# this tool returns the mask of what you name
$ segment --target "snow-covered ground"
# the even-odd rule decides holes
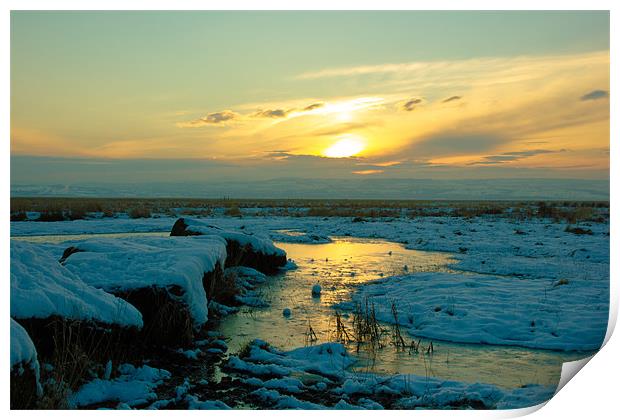
[[[392,304],[396,305],[399,324],[408,328],[411,335],[421,337],[465,343],[511,345],[554,350],[597,350],[601,345],[606,332],[609,303],[608,283],[603,280],[593,281],[579,279],[563,282],[546,279],[528,279],[475,274],[471,275],[448,273],[421,273],[402,276],[385,278],[359,288],[353,300],[362,303],[368,298],[375,306],[379,320],[390,323],[396,322],[392,313]]]
[[[286,243],[324,243],[336,236],[380,238],[404,244],[409,249],[452,252],[456,260],[446,272],[414,273],[381,279],[358,287],[353,302],[371,298],[381,321],[392,322],[391,303],[398,307],[400,324],[414,336],[457,342],[509,345],[558,350],[596,350],[602,342],[607,326],[609,298],[609,222],[580,224],[592,234],[576,234],[566,230],[567,225],[539,219],[521,220],[489,216],[475,218],[437,217],[382,219],[355,222],[350,218],[272,217],[206,218],[195,226],[217,225],[225,232],[242,231],[250,235],[241,235],[271,251],[273,245],[267,238]],[[261,341],[253,341],[245,355],[230,356],[225,368],[245,378],[245,385],[252,388],[252,399],[262,406],[277,408],[382,408],[391,397],[390,408],[478,407],[513,408],[536,404],[550,398],[555,390],[535,384],[509,390],[486,384],[475,384],[411,375],[376,376],[350,372],[354,360],[340,344],[330,343],[282,352]],[[127,303],[120,308],[118,299],[94,287],[116,287],[141,278],[169,281],[169,272],[205,272],[218,261],[217,252],[206,252],[216,258],[207,261],[196,244],[215,246],[208,237],[178,238],[87,239],[71,243],[86,251],[71,255],[65,267],[58,263],[60,246],[30,244],[12,240],[11,250],[25,256],[11,262],[11,316],[21,317],[76,313],[87,319],[95,318],[104,322],[121,310],[124,324],[137,325],[142,321]],[[88,384],[73,397],[75,406],[98,403],[88,395],[113,395],[123,408],[149,403],[154,408],[167,406],[152,391],[166,379],[164,373],[143,379],[151,371],[145,368],[126,367],[116,379],[102,378]],[[11,222],[11,235],[17,236],[170,231],[176,218],[79,220],[70,222]],[[227,408],[223,402],[191,394],[192,384],[179,388],[176,402],[182,401],[189,408]],[[264,279],[255,272],[238,270],[239,281],[245,284],[246,295],[239,302],[251,304],[255,297],[251,290]],[[117,391],[137,382],[138,394],[126,396]],[[26,304],[29,295],[42,296],[35,305]],[[199,274],[172,283],[196,282]],[[181,349],[181,357],[203,354]],[[206,302],[192,302],[206,313]],[[306,397],[321,394],[321,404]],[[201,323],[207,320],[197,313],[193,314]],[[51,299],[47,296],[69,296],[65,299]],[[150,262],[156,253],[158,266]],[[227,308],[222,305],[219,312],[225,315]],[[340,306],[351,309],[352,301]]]
[[[318,243],[331,236],[353,236],[367,238],[381,238],[402,243],[409,249],[452,252],[457,260],[450,268],[491,276],[456,275],[449,277],[443,274],[412,277],[423,288],[412,298],[411,282],[406,279],[386,280],[368,287],[372,295],[381,295],[383,287],[387,296],[402,298],[401,310],[412,310],[414,332],[429,337],[462,341],[525,345],[533,347],[556,349],[597,349],[606,329],[609,294],[609,223],[588,223],[580,225],[593,233],[579,235],[566,231],[566,225],[542,219],[521,220],[492,216],[483,216],[478,218],[432,217],[387,219],[353,222],[351,218],[248,217],[240,218],[220,217],[204,219],[199,225],[213,224],[224,229],[240,229],[260,237],[270,237],[279,241]],[[37,222],[12,222],[12,235],[167,231],[174,224],[173,218],[137,220],[112,219],[41,223]],[[452,317],[444,311],[434,311],[436,306],[454,306],[458,313]],[[469,322],[470,328],[463,330],[460,326]],[[438,324],[447,329],[439,331]]]
[[[10,269],[11,287],[11,316],[17,319],[37,318],[42,319],[57,315],[68,319],[97,321],[107,324],[141,327],[143,323],[141,314],[129,303],[90,285],[58,262],[59,256],[53,254],[54,247],[18,241],[11,241],[11,265]]]
[[[255,252],[267,255],[271,255],[286,256],[285,251],[275,246],[271,240],[259,235],[254,235],[248,232],[244,232],[245,226],[240,226],[238,230],[229,230],[223,229],[218,226],[212,224],[201,220],[195,219],[183,218],[183,224],[186,232],[193,234],[208,235],[214,235],[222,238],[228,241],[232,241],[237,243],[243,247],[251,247]]]
[[[158,386],[162,384],[164,380],[170,378],[170,372],[163,369],[158,369],[145,365],[138,368],[129,364],[124,364],[118,367],[119,376],[113,379],[105,378],[97,378],[81,387],[78,391],[72,394],[69,399],[69,407],[76,408],[108,401],[114,401],[118,402],[121,408],[129,407],[150,402],[157,399],[157,395],[153,390]]]
[[[461,259],[457,267],[478,272],[527,277],[544,277],[560,278],[577,273],[603,279],[609,279],[609,223],[588,223],[580,225],[592,230],[592,235],[578,235],[564,231],[567,225],[542,219],[520,220],[491,216],[473,218],[443,217],[431,217],[387,219],[374,219],[364,222],[354,223],[351,218],[279,217],[252,217],[236,218],[226,217],[204,218],[205,222],[226,229],[237,229],[283,242],[299,243],[323,242],[323,238],[331,236],[353,236],[367,238],[381,238],[400,243],[411,249],[453,252]],[[163,217],[155,219],[117,219],[83,220],[60,222],[11,222],[11,236],[20,236],[137,232],[169,232],[176,219]]]
[[[82,251],[72,254],[65,262],[65,267],[88,284],[109,292],[135,290],[146,287],[155,286],[159,287],[178,286],[184,291],[182,297],[191,313],[196,329],[208,321],[208,304],[202,281],[204,274],[212,272],[218,263],[223,267],[226,257],[225,240],[216,236],[196,236],[194,237],[146,237],[115,239],[101,238],[67,242],[66,246],[72,246]]]

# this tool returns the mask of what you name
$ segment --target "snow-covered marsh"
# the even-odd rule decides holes
[[[294,259],[295,270],[265,277],[244,268],[235,269],[238,285],[250,304],[254,297],[271,306],[251,309],[231,308],[211,300],[223,318],[217,328],[226,334],[230,351],[216,347],[203,349],[197,360],[175,353],[180,363],[198,363],[218,353],[233,378],[241,378],[252,394],[243,402],[260,407],[285,408],[480,408],[524,407],[543,401],[552,395],[562,362],[584,356],[572,350],[596,351],[605,332],[609,298],[609,222],[582,222],[577,230],[545,219],[520,219],[489,216],[469,218],[453,217],[385,218],[380,219],[256,217],[202,219],[204,223],[253,238],[280,241],[276,245]],[[362,363],[362,354],[351,357],[353,344],[345,343],[341,354],[334,347],[331,321],[336,308],[347,326],[351,324],[353,304],[367,299],[372,299],[383,328],[390,332],[392,302],[397,304],[401,329],[407,340],[421,340],[425,349],[433,340],[435,355],[399,353],[388,346],[373,367]],[[169,232],[175,218],[131,220],[109,219],[49,223],[17,222],[12,224],[13,235],[99,232]],[[210,408],[238,405],[233,398],[218,398],[199,381],[190,384],[182,399],[152,400],[152,408],[171,406]],[[325,355],[293,354],[302,344],[309,325],[317,332],[319,346],[306,347],[305,352],[328,348],[341,359],[335,372],[333,363],[307,367],[310,360],[321,361]],[[281,351],[263,343],[234,356],[239,344],[258,337],[274,343]],[[313,284],[321,284],[321,299],[312,298],[310,291]],[[347,251],[357,247],[369,249],[353,256]],[[288,307],[294,315],[287,319],[282,312]],[[46,247],[57,258],[58,248]],[[398,404],[388,403],[397,395]],[[427,385],[423,393],[416,385]],[[196,346],[182,348],[195,352]]]

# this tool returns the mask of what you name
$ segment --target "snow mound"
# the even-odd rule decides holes
[[[327,377],[340,377],[346,368],[352,365],[355,361],[354,357],[349,356],[344,346],[339,343],[326,343],[314,346],[304,347],[285,352],[280,351],[260,340],[254,340],[249,347],[249,355],[243,360],[237,359],[228,365],[233,369],[241,370],[261,376],[267,375],[284,376],[293,371],[308,373],[317,373]]]
[[[263,401],[273,405],[274,408],[279,409],[290,409],[313,410],[327,409],[328,407],[306,401],[300,400],[293,396],[287,395],[281,395],[277,390],[269,389],[263,387],[252,392],[252,395]]]
[[[232,408],[220,400],[211,400],[201,401],[196,397],[192,395],[187,395],[186,400],[188,404],[188,409],[193,410],[229,410]]]
[[[131,407],[137,405],[141,405],[157,399],[157,395],[153,390],[171,376],[170,372],[163,369],[158,369],[145,365],[141,367],[137,368],[129,364],[124,364],[119,367],[120,376],[112,380],[96,379],[84,385],[76,392],[69,397],[69,406],[73,408],[86,406],[103,402],[112,401],[126,404]]]
[[[11,398],[11,409],[17,409],[32,408],[31,404],[37,397],[41,397],[43,393],[40,377],[40,366],[38,361],[36,348],[26,330],[18,323],[11,318],[10,323],[10,376]]]
[[[192,219],[180,218],[175,225],[180,222],[185,225],[184,230],[190,235],[213,235],[221,237],[228,241],[233,241],[238,243],[242,246],[251,246],[254,251],[268,255],[286,256],[285,251],[275,246],[270,239],[261,237],[243,232],[222,229],[216,226],[211,225],[203,221]]]
[[[180,218],[175,223],[171,231],[171,236],[217,236],[224,239],[226,242],[227,257],[226,266],[245,266],[254,268],[264,273],[272,273],[276,272],[287,263],[286,255],[285,251],[275,246],[268,236],[260,236],[240,231],[226,230],[206,223],[202,221]]]
[[[92,239],[70,243],[81,252],[72,253],[64,262],[68,270],[79,276],[88,284],[112,293],[123,291],[130,291],[152,286],[164,288],[178,285],[183,291],[182,298],[189,309],[196,329],[208,321],[208,304],[203,283],[204,274],[214,271],[218,262],[222,267],[226,258],[225,242],[219,237],[140,237],[121,239]]]
[[[11,347],[10,363],[11,367],[17,364],[34,365],[38,368],[37,354],[35,346],[24,328],[11,318],[10,327],[10,349]]]
[[[143,327],[142,318],[137,309],[125,301],[85,283],[77,275],[61,265],[47,247],[19,241],[11,241],[10,271],[11,285],[11,316],[18,319],[39,318],[41,319],[56,315],[64,318],[80,320],[93,320],[108,324],[115,324],[123,326]]]
[[[408,328],[411,335],[454,342],[522,346],[526,347],[556,350],[597,350],[602,344],[607,329],[609,297],[607,281],[593,281],[585,285],[576,280],[562,283],[547,279],[525,279],[479,275],[444,273],[419,273],[410,275],[390,277],[360,287],[352,299],[361,302],[368,298],[375,304],[378,320],[394,323],[391,306],[394,301],[399,312],[399,323]]]

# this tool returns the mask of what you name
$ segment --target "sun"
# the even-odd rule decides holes
[[[357,136],[347,136],[342,138],[332,145],[323,151],[324,156],[331,158],[341,158],[350,157],[356,155],[362,151],[365,147],[363,140]]]

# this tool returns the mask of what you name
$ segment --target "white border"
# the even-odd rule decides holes
[[[2,248],[5,288],[2,296],[5,313],[9,311],[9,265],[8,261],[10,228],[9,220],[10,172],[10,94],[10,10],[71,10],[128,10],[143,9],[166,10],[197,10],[201,9],[222,10],[248,9],[276,10],[280,9],[303,10],[344,10],[351,9],[374,10],[611,10],[611,138],[620,139],[620,134],[617,122],[617,94],[614,75],[620,74],[616,59],[618,51],[618,36],[617,1],[591,0],[587,1],[511,0],[496,1],[488,0],[453,0],[417,1],[388,0],[374,1],[365,0],[349,1],[321,0],[303,1],[265,0],[260,2],[248,0],[230,0],[226,2],[191,0],[138,0],[132,1],[110,0],[106,1],[62,0],[4,0],[2,4],[3,13],[0,18],[0,51],[4,59],[0,68],[4,95],[0,107],[0,127],[4,135],[2,159],[3,182],[1,186],[2,202]],[[508,411],[474,412],[397,411],[385,412],[383,416],[404,418],[413,415],[424,418],[490,418],[515,417],[534,412],[531,418],[609,418],[611,413],[617,412],[617,400],[618,363],[617,358],[620,348],[617,337],[610,337],[617,319],[618,305],[617,263],[611,258],[611,293],[610,324],[605,347],[585,366],[577,379],[571,381],[544,407]],[[287,411],[214,413],[172,412],[148,413],[143,411],[133,414],[139,416],[201,416],[250,417],[267,415],[276,419],[286,419],[290,416],[309,418],[317,415],[331,417],[340,415],[335,411],[291,413]],[[0,393],[5,410],[9,408],[9,367],[8,318],[1,327],[5,345],[1,346],[1,363],[4,374]],[[617,186],[612,182],[619,179],[617,166],[611,165],[611,207],[612,219],[616,221],[618,201]],[[108,416],[107,412],[47,412],[44,416],[77,418],[85,416]],[[617,239],[619,233],[616,223],[611,223],[611,255],[620,255]],[[38,412],[10,412],[11,417],[30,418],[38,416]],[[611,143],[610,159],[615,163],[618,159],[618,147]],[[113,416],[125,418],[129,414],[116,411]],[[374,416],[378,413],[356,413],[360,417]]]

